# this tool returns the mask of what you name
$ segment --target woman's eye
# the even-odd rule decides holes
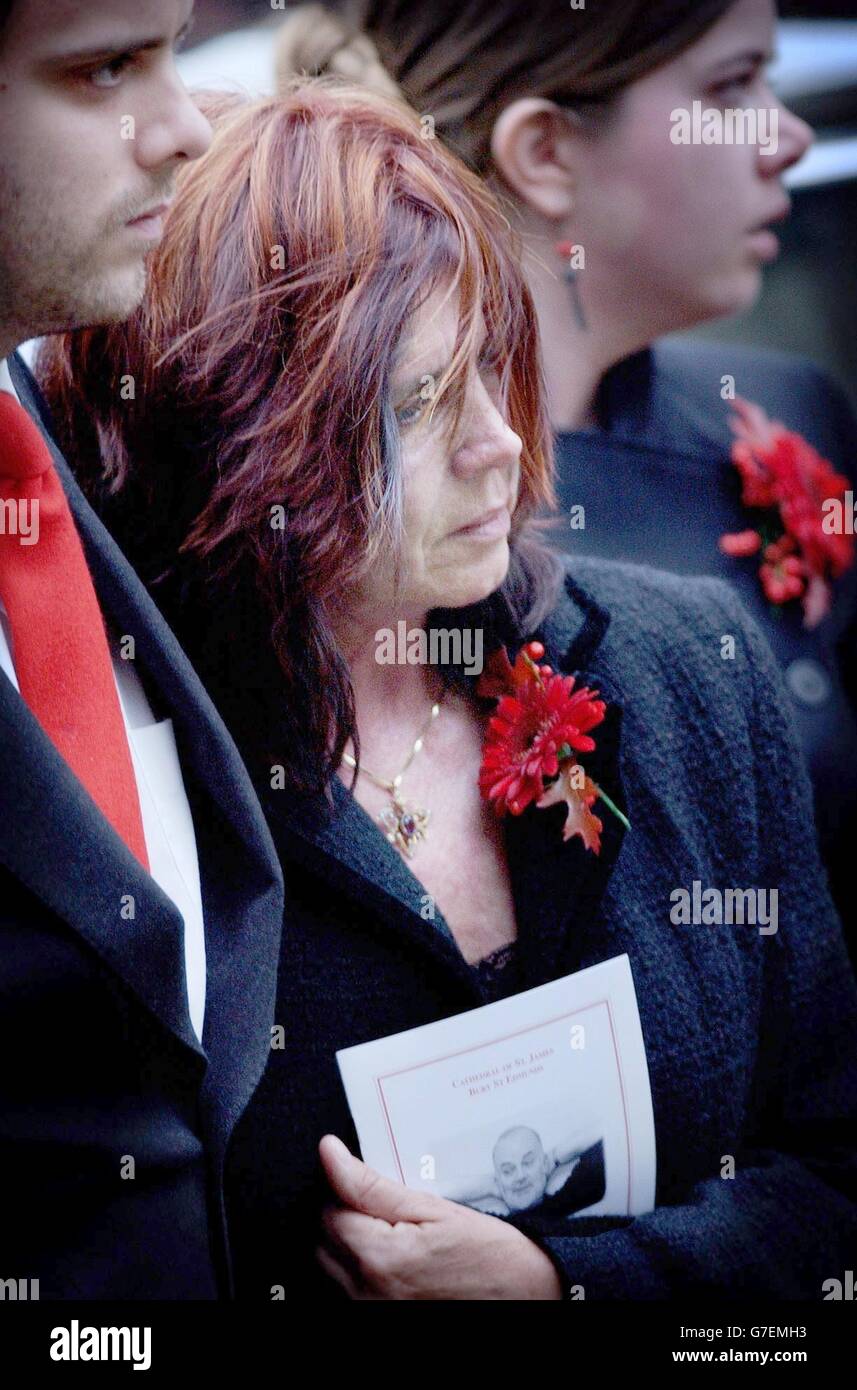
[[[502,393],[502,377],[500,360],[495,356],[482,358],[479,364],[479,373],[485,387],[492,399],[499,401]]]
[[[501,362],[495,354],[483,356],[479,363],[479,373],[492,395],[499,393],[502,386]]]
[[[406,426],[415,423],[421,416],[427,403],[419,397],[415,397],[410,401],[405,403],[396,410],[396,420],[400,426]]]
[[[87,79],[92,85],[102,88],[110,88],[120,85],[122,74],[132,61],[131,55],[125,54],[120,56],[97,69],[91,70],[87,75]]]
[[[756,71],[749,71],[730,78],[726,81],[719,83],[712,89],[716,95],[727,96],[731,93],[744,92],[752,86],[756,77]]]

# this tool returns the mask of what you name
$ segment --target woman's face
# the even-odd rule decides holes
[[[776,255],[777,243],[767,225],[786,214],[789,204],[780,176],[803,155],[812,139],[811,129],[776,101],[763,71],[772,54],[776,16],[772,0],[738,0],[698,41],[672,61],[632,84],[618,101],[614,120],[591,140],[582,140],[573,214],[574,240],[584,247],[586,261],[582,287],[594,313],[623,317],[645,342],[653,335],[747,307],[759,292],[762,266]],[[678,143],[678,137],[688,133],[697,143]],[[719,133],[720,143],[698,143]],[[754,120],[759,140],[750,144]],[[694,102],[699,115],[693,131]],[[724,117],[728,110],[746,115]]]
[[[506,422],[501,408],[498,373],[484,355],[471,365],[460,426],[451,441],[444,437],[450,403],[444,395],[429,422],[430,393],[452,359],[458,323],[458,301],[440,288],[428,297],[406,326],[392,382],[392,402],[399,426],[403,472],[403,586],[395,595],[389,567],[379,567],[360,589],[359,602],[371,611],[395,612],[392,617],[421,619],[433,607],[460,607],[488,596],[504,581],[509,563],[508,533],[518,494],[522,441]]]

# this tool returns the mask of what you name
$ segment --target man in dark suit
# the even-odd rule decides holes
[[[263,1073],[269,1053],[282,915],[282,877],[266,824],[237,751],[183,652],[119,549],[86,503],[55,444],[36,386],[15,348],[26,339],[72,326],[123,319],[138,303],[175,170],[206,150],[211,131],[177,79],[173,51],[190,19],[190,0],[55,0],[48,23],[39,0],[0,0],[0,934],[0,1280],[35,1288],[42,1299],[212,1299],[232,1296],[233,1280],[221,1185],[227,1141]]]

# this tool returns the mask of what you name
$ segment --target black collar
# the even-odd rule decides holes
[[[613,365],[602,378],[595,398],[596,427],[558,433],[558,438],[567,442],[590,441],[603,450],[605,445],[702,457],[710,464],[712,457],[728,465],[731,444],[728,427],[726,402],[720,402],[720,410],[712,400],[706,384],[730,369],[725,344],[722,362],[709,348],[713,345],[667,340],[646,347]]]

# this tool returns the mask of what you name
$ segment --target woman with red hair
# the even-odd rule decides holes
[[[238,1297],[470,1298],[663,1297],[684,1293],[821,1298],[822,1280],[843,1266],[855,1235],[854,1155],[844,1136],[857,1099],[857,1000],[813,837],[810,794],[772,655],[726,585],[595,560],[563,561],[541,540],[536,513],[551,501],[552,473],[535,315],[508,226],[488,190],[401,104],[342,83],[296,79],[272,101],[208,100],[216,135],[207,156],[182,172],[142,309],[127,326],[82,331],[46,345],[39,372],[78,477],[168,614],[237,740],[260,792],[284,869],[287,894],[271,1060],[227,1154],[224,1181]],[[382,1180],[331,1136],[358,1147],[334,1058],[337,1050],[461,1012],[627,952],[634,975],[653,1097],[658,1163],[656,1209],[641,1216],[567,1216],[523,1202],[501,1217]],[[669,905],[696,881],[779,895],[779,914],[768,931],[683,924]],[[721,1179],[723,1153],[735,1157],[733,1180]]]

